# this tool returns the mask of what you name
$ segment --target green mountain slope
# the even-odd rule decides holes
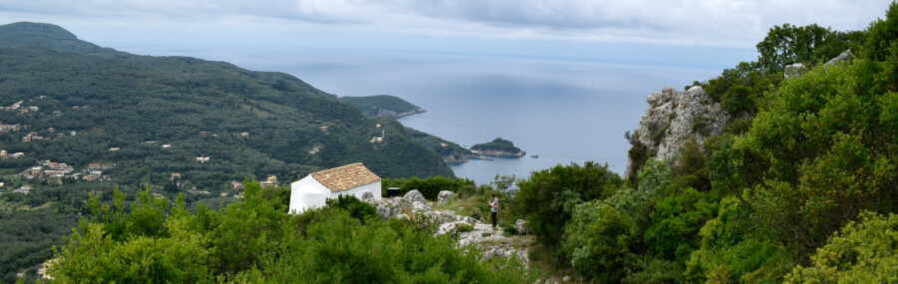
[[[0,142],[8,152],[24,152],[27,158],[0,162],[2,168],[20,170],[33,165],[26,161],[49,160],[66,163],[78,169],[91,162],[114,162],[116,166],[107,172],[114,182],[128,184],[144,183],[159,184],[169,180],[172,172],[180,173],[185,180],[201,188],[219,189],[229,180],[273,174],[293,179],[318,169],[361,161],[385,177],[452,175],[438,154],[413,142],[400,124],[385,124],[388,140],[371,142],[383,132],[374,120],[368,119],[351,106],[339,102],[337,98],[287,74],[249,71],[230,64],[183,57],[157,57],[133,55],[102,48],[80,40],[60,27],[44,24],[16,23],[0,27],[0,105],[9,106],[23,100],[22,109],[0,111],[0,122],[20,126],[19,130],[0,135]],[[23,142],[23,138],[31,131],[46,139]],[[33,106],[39,109],[24,114],[21,110]],[[209,162],[198,162],[196,157],[209,157]]]

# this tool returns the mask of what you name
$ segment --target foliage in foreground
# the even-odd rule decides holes
[[[850,222],[826,245],[822,247],[811,257],[812,265],[808,267],[798,266],[787,278],[787,282],[794,283],[806,283],[810,282],[825,283],[893,283],[898,282],[898,234],[898,215],[892,214],[881,216],[867,212],[859,222]]]
[[[384,220],[375,215],[372,206],[352,198],[340,199],[319,210],[309,211],[301,215],[288,215],[283,189],[260,189],[256,183],[249,183],[244,201],[233,203],[217,212],[200,207],[194,212],[187,211],[181,200],[174,203],[153,197],[144,191],[130,207],[123,202],[123,195],[117,193],[111,204],[101,204],[95,197],[92,206],[99,217],[92,221],[83,221],[57,253],[58,264],[51,266],[51,274],[63,282],[165,283],[172,282],[206,283],[210,282],[279,283],[300,281],[315,283],[519,283],[527,281],[520,267],[512,261],[500,263],[479,261],[478,253],[457,249],[450,237],[433,237],[433,228],[412,221]]]

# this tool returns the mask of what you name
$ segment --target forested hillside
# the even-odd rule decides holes
[[[97,161],[115,162],[117,167],[109,174],[115,181],[127,183],[155,183],[169,179],[168,172],[181,172],[184,178],[206,188],[222,186],[226,180],[275,174],[287,177],[295,177],[313,170],[361,160],[384,176],[416,176],[451,175],[451,171],[441,163],[439,156],[413,143],[396,127],[387,127],[390,139],[381,143],[372,143],[370,138],[381,135],[381,129],[350,106],[338,102],[336,98],[286,74],[248,71],[229,64],[182,57],[161,57],[139,56],[97,48],[77,40],[60,28],[41,24],[19,23],[0,27],[0,37],[11,39],[0,41],[0,105],[8,106],[23,100],[25,107],[38,106],[37,112],[0,111],[0,122],[21,126],[18,131],[11,131],[2,136],[4,147],[11,152],[24,152],[29,159],[64,162],[76,167]],[[23,143],[22,138],[33,131],[45,139]],[[22,169],[31,165],[18,161],[12,167]],[[209,157],[209,162],[197,163],[195,157]],[[21,37],[34,39],[25,41],[12,39]]]

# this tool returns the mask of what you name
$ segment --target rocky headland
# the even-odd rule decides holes
[[[513,142],[502,138],[497,138],[489,142],[473,145],[471,148],[471,152],[475,155],[479,157],[504,158],[520,158],[526,155],[526,152],[515,146]]]

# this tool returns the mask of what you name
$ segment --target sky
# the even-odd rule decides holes
[[[770,26],[787,22],[800,25],[815,23],[841,30],[861,29],[883,14],[890,0],[569,0],[479,0],[463,1],[441,0],[149,0],[0,0],[0,18],[7,22],[32,21],[56,23],[74,31],[84,38],[108,42],[141,40],[161,42],[172,40],[182,41],[225,42],[235,38],[261,42],[312,39],[327,42],[322,46],[358,43],[375,48],[392,48],[400,44],[412,49],[433,49],[449,42],[460,46],[462,52],[474,51],[481,52],[503,47],[503,41],[518,46],[520,41],[536,41],[533,49],[515,49],[517,53],[551,55],[563,46],[596,43],[626,43],[685,46],[700,46],[749,49],[761,39]]]
[[[290,56],[316,67],[335,67],[373,60],[397,60],[414,55],[457,55],[494,58],[518,58],[637,65],[699,67],[721,69],[755,58],[754,44],[761,40],[771,26],[786,23],[801,25],[816,23],[838,30],[859,30],[883,14],[891,0],[471,0],[467,1],[439,0],[0,0],[0,22],[32,21],[57,24],[96,44],[134,53],[153,55],[182,55],[235,62],[244,67],[270,70]]]

